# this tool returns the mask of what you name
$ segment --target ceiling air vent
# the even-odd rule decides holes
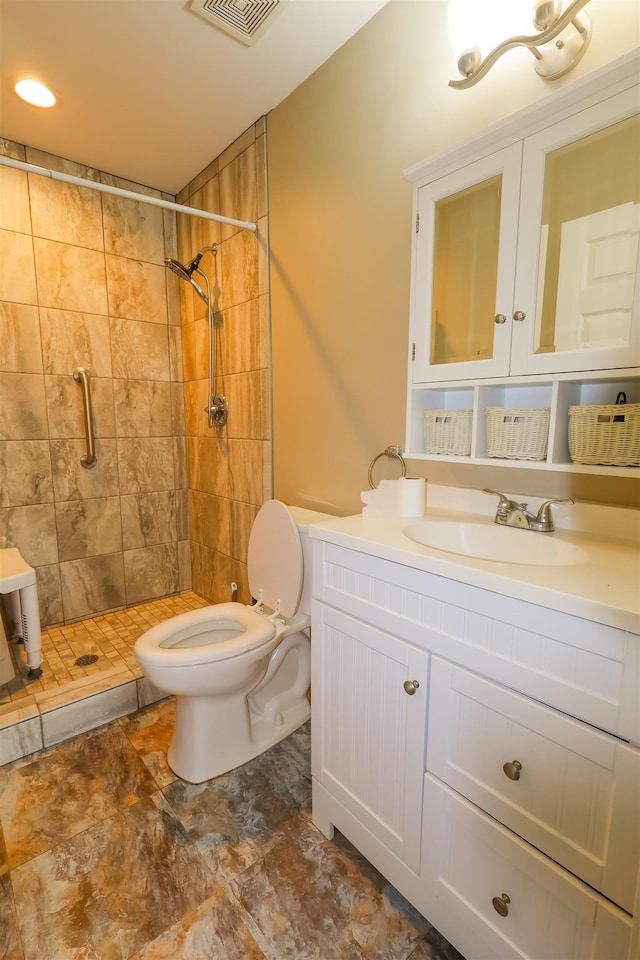
[[[191,0],[190,7],[193,12],[246,45],[253,45],[289,0]]]

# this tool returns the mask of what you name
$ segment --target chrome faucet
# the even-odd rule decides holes
[[[548,500],[543,503],[535,516],[527,510],[528,503],[519,503],[510,499],[502,493],[485,487],[483,492],[496,495],[499,499],[494,522],[498,524],[507,525],[540,532],[553,532],[555,526],[551,509],[551,505],[559,503],[574,503],[574,499],[560,498]]]

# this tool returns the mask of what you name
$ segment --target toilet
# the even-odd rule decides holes
[[[167,756],[170,767],[181,779],[198,784],[244,764],[293,732],[309,718],[311,581],[310,574],[310,546],[305,527],[329,516],[288,506],[277,500],[269,500],[259,509],[250,534],[247,559],[249,588],[256,604],[250,607],[236,602],[220,603],[173,617],[145,632],[135,643],[134,653],[146,678],[157,688],[176,697],[175,728]]]

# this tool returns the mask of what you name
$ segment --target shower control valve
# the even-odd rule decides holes
[[[208,415],[209,427],[221,427],[226,424],[228,417],[228,403],[226,397],[220,393],[213,395],[209,404],[204,410]]]

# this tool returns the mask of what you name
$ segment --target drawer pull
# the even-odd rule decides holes
[[[405,692],[410,696],[414,695],[416,691],[420,685],[418,680],[406,680],[403,685]]]
[[[511,902],[509,897],[505,892],[499,897],[494,897],[492,900],[492,904],[497,913],[502,917],[507,917],[509,912],[507,905]]]
[[[521,761],[515,760],[511,762],[506,762],[503,766],[503,770],[505,774],[510,780],[515,781],[519,780],[522,767]]]

